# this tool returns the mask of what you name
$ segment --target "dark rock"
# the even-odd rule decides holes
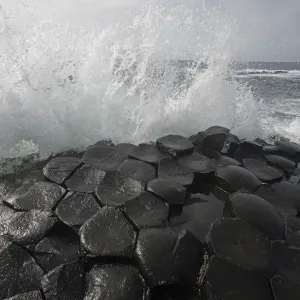
[[[238,137],[230,133],[226,141],[222,150],[221,151],[222,154],[227,155],[230,157],[233,157],[235,152],[239,146],[240,145],[240,141]]]
[[[86,194],[82,193],[69,193],[60,203],[56,209],[56,213],[59,218],[66,224],[71,227],[78,227],[82,226],[85,222],[98,212],[101,207],[99,205],[95,199],[93,195]]]
[[[15,242],[23,245],[27,245],[34,244],[40,241],[44,236],[52,227],[56,222],[56,218],[53,217],[50,212],[44,211],[32,210],[28,212],[17,213],[17,216],[9,223],[8,232],[8,236]]]
[[[199,272],[203,262],[203,247],[200,241],[198,241],[189,231],[182,231],[178,234],[169,228],[161,229],[145,229],[141,230],[139,235],[135,253],[135,258],[143,275],[148,285],[152,287],[177,283],[180,285],[195,285]]]
[[[79,240],[78,235],[70,230],[63,233],[66,235],[45,237],[42,241],[37,244],[35,248],[34,256],[39,264],[47,273],[60,265],[73,262],[79,259]]]
[[[238,166],[228,165],[229,166],[221,167],[217,168],[216,172],[216,176],[218,180],[218,185],[224,190],[229,193],[232,193],[241,189],[247,189],[253,192],[259,187],[261,183],[257,177],[254,174],[247,170]]]
[[[207,174],[212,173],[214,172],[216,168],[216,164],[214,160],[210,159],[203,155],[196,153],[194,153],[191,155],[183,157],[178,160],[178,163],[186,169],[196,173],[203,174]]]
[[[138,197],[133,200],[126,202],[125,207],[125,211],[128,216],[132,221],[138,229],[161,227],[165,227],[168,226],[168,222],[169,208],[168,204],[164,202],[150,193],[145,192]]]
[[[148,290],[142,277],[139,273],[133,266],[117,265],[95,265],[92,269],[87,275],[88,288],[87,293],[84,299],[87,300],[143,300],[149,299]]]
[[[205,279],[205,288],[210,299],[242,300],[273,300],[272,295],[269,287],[269,283],[267,279],[261,277],[255,273],[241,269],[227,262],[216,256],[213,256],[210,260]]]
[[[289,159],[282,156],[276,155],[265,155],[265,157],[268,163],[274,167],[280,168],[281,169],[290,171],[296,167],[296,163],[293,161]]]
[[[117,144],[115,148],[117,151],[127,154],[129,157],[130,153],[138,146],[128,143],[119,143],[121,144]]]
[[[255,191],[255,195],[259,196],[274,206],[282,215],[287,216],[296,216],[297,214],[297,209],[293,202],[283,193],[278,193],[277,188],[276,190],[273,186],[267,185],[262,185],[258,187],[259,188]]]
[[[118,171],[118,172],[122,177],[127,178],[132,178],[132,179],[140,181],[144,183],[155,178],[156,176],[156,171],[154,167],[149,164],[146,163],[141,161],[130,159],[125,161],[119,166]]]
[[[35,209],[40,210],[49,210],[53,209],[63,196],[65,194],[66,190],[60,186],[56,184],[48,182],[37,182],[23,195],[15,199],[13,205],[15,209],[20,210],[31,210]]]
[[[106,173],[106,172],[96,166],[89,166],[85,165],[80,168],[73,174],[71,178],[66,181],[65,184],[70,191],[80,192],[85,193],[93,193],[96,188],[102,181]]]
[[[7,234],[8,232],[9,223],[12,222],[13,218],[18,216],[18,215],[14,210],[9,207],[5,205],[0,204],[0,236],[3,236]]]
[[[51,271],[44,276],[42,280],[42,288],[44,293],[47,300],[58,300],[56,299],[65,300],[82,300],[84,297],[84,269],[82,263],[72,263],[70,264],[62,265]]]
[[[135,148],[133,148],[130,154],[131,157],[148,163],[156,164],[166,156],[158,150],[154,145],[148,144],[143,144],[145,143],[141,144]]]
[[[275,182],[281,180],[283,176],[282,173],[275,169],[267,165],[263,162],[253,159],[244,159],[243,162],[244,167],[255,175],[260,180],[269,183]]]
[[[206,133],[203,131],[202,131],[188,138],[193,144],[193,145],[198,146],[203,146],[203,143],[206,136]]]
[[[300,248],[300,218],[298,217],[292,218],[294,217],[285,217],[286,231],[286,236],[285,240],[292,246],[294,246]]]
[[[140,181],[130,178],[124,178],[117,173],[107,173],[104,178],[100,185],[96,188],[95,193],[96,196],[104,207],[105,205],[109,206],[113,206],[118,207],[123,206],[126,202],[135,198],[142,194],[144,191],[144,184]]]
[[[207,241],[209,245],[211,252],[219,256],[223,259],[246,270],[253,271],[259,271],[269,273],[270,271],[270,244],[263,234],[253,227],[240,219],[233,219],[223,218],[215,221],[212,225],[207,237]]]
[[[100,146],[94,145],[96,146],[92,146],[88,147],[83,156],[82,159],[83,162],[88,165],[94,165],[106,159],[111,153],[115,153],[117,151],[112,147],[104,146]]]
[[[193,183],[194,177],[194,173],[180,165],[176,160],[169,158],[165,158],[159,162],[158,169],[158,178],[162,179],[166,179],[174,181],[182,185],[183,186],[189,186]]]
[[[1,180],[0,178],[0,201],[4,199],[7,195],[8,194],[13,191],[14,187],[14,184],[6,180]]]
[[[283,217],[273,206],[263,199],[255,195],[243,193],[235,193],[228,198],[230,199],[226,202],[224,212],[226,212],[225,216],[235,218],[239,218],[245,221],[253,226],[267,236],[271,240],[283,240],[285,237],[285,225]]]
[[[188,154],[192,152],[194,147],[194,146],[188,139],[178,135],[168,135],[166,136],[161,138],[156,141],[156,145],[159,150],[164,153],[168,155],[171,155],[176,157]]]
[[[293,283],[288,280],[282,276],[278,275],[276,275],[272,277],[271,282],[271,287],[274,295],[274,299],[277,300],[285,300],[287,299],[292,300],[296,300],[300,299],[300,286]]]
[[[295,284],[300,286],[300,248],[289,246],[283,241],[276,241],[272,243],[272,257],[273,263],[279,273]]]
[[[237,149],[234,154],[234,158],[239,161],[241,162],[246,158],[250,158],[262,161],[264,161],[264,158],[262,150],[263,150],[263,147],[259,144],[255,142],[247,141],[243,141]]]
[[[209,230],[211,225],[216,219],[221,218],[223,214],[224,202],[219,200],[211,194],[209,196],[201,194],[197,194],[187,199],[183,208],[179,213],[170,216],[170,225],[177,230],[178,229],[183,229],[188,230],[194,234],[201,242],[205,242],[205,238]]]
[[[214,150],[221,151],[224,146],[229,134],[229,129],[219,126],[215,126],[208,128],[205,132],[205,137],[203,141],[203,145],[205,149],[206,148]]]
[[[226,166],[228,165],[241,166],[241,163],[238,161],[230,157],[226,156],[220,155],[220,157],[216,159],[216,163],[217,167]]]
[[[115,144],[110,140],[101,140],[97,142],[92,146],[102,146],[111,147],[115,147]]]
[[[20,294],[13,297],[7,298],[4,300],[43,300],[43,298],[42,294],[40,290],[35,290],[37,291],[33,291]]]
[[[151,192],[161,198],[166,202],[171,205],[183,205],[186,197],[186,188],[174,181],[166,179],[154,179],[148,183],[147,188],[148,191]]]
[[[118,151],[113,151],[96,163],[95,166],[96,167],[104,171],[116,171],[121,164],[128,158],[128,154],[123,153]]]
[[[59,157],[52,159],[43,169],[43,173],[45,177],[58,184],[62,184],[74,171],[81,163],[80,159],[71,157]]]
[[[24,249],[9,241],[4,238],[0,237],[0,299],[3,299],[11,297],[21,293],[39,289],[41,280],[43,275],[42,269],[38,266],[34,260]]]
[[[89,256],[100,256],[132,258],[136,239],[136,234],[133,227],[126,219],[120,210],[108,207],[104,207],[81,227],[80,234],[81,245]]]
[[[270,146],[270,144],[264,140],[260,138],[257,138],[253,141],[256,143],[262,146]]]
[[[300,162],[300,146],[294,143],[282,141],[278,141],[275,146],[265,146],[264,149],[264,153],[269,154],[285,156],[287,158],[291,159],[295,162]]]

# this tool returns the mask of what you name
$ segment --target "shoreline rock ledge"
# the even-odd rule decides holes
[[[117,145],[110,142],[102,141],[88,147],[84,153],[71,155],[59,154],[54,158],[41,161],[30,167],[28,171],[0,177],[0,299],[21,300],[230,300],[300,300],[300,174],[300,145],[281,140],[273,144],[260,140],[241,140],[224,127],[213,126],[190,137],[167,135],[153,142],[136,145],[126,143]]]

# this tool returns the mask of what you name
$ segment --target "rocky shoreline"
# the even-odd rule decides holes
[[[241,300],[292,300],[300,299],[300,167],[300,145],[285,141],[278,141],[274,146],[262,140],[249,141],[241,140],[222,127],[215,126],[188,138],[176,135],[169,135],[159,139],[154,143],[136,145],[99,142],[91,146],[81,155],[61,156],[39,163],[28,172],[0,178],[0,299],[27,300],[143,300],[158,299],[173,300],[178,299]]]

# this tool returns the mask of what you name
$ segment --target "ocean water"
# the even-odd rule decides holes
[[[169,5],[161,1],[146,2],[134,0],[118,1],[70,0],[59,1],[15,0],[0,0],[0,157],[4,159],[25,156],[33,152],[43,159],[51,154],[72,149],[82,149],[99,140],[110,139],[114,142],[127,142],[138,143],[155,139],[165,134],[174,133],[188,136],[215,124],[225,126],[239,136],[251,139],[258,137],[267,138],[271,135],[282,135],[300,143],[298,135],[300,127],[298,101],[300,76],[299,65],[291,63],[234,63],[235,54],[243,45],[243,40],[239,32],[239,21],[226,14],[221,2],[213,6],[199,0],[199,9],[192,9],[182,3]]]

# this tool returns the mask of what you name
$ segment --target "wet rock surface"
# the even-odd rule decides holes
[[[72,151],[56,155],[51,159],[40,162],[27,170],[5,175],[0,178],[0,299],[27,300],[47,299],[74,300],[110,299],[173,300],[214,300],[218,299],[235,300],[262,299],[267,300],[298,299],[300,283],[300,173],[298,165],[300,158],[300,147],[294,143],[280,141],[275,144],[258,139],[254,141],[240,139],[223,127],[214,126],[189,138],[177,135],[167,135],[160,138],[154,143],[135,145],[127,143],[114,145],[111,141],[100,141],[89,147],[83,154]]]

